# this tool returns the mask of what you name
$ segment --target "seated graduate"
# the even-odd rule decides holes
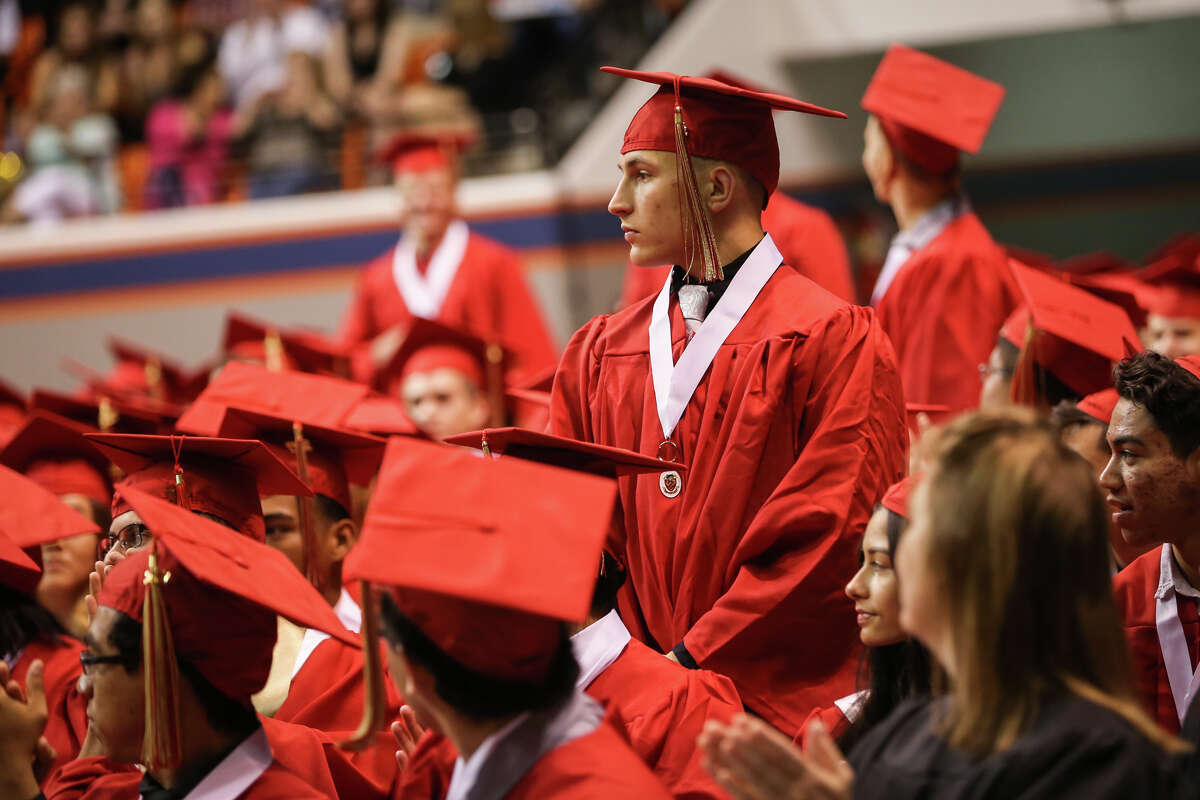
[[[895,568],[895,555],[899,541],[909,523],[908,501],[919,480],[919,475],[906,478],[889,488],[869,521],[862,540],[860,568],[846,585],[845,592],[854,601],[861,642],[865,649],[860,669],[860,683],[865,678],[867,688],[838,700],[831,707],[814,710],[795,739],[800,745],[809,723],[818,718],[844,752],[848,752],[873,727],[887,717],[900,702],[911,697],[929,694],[931,669],[929,653],[918,641],[910,637],[900,625],[898,577]]]
[[[447,798],[669,798],[669,793],[604,717],[602,706],[575,687],[579,669],[568,636],[568,625],[586,619],[616,494],[613,481],[511,458],[485,459],[463,450],[397,437],[390,441],[360,541],[346,562],[346,576],[384,586],[381,614],[393,679],[420,718],[449,740],[459,753],[447,790]]]
[[[47,797],[125,798],[146,797],[310,798],[329,797],[283,766],[249,700],[267,680],[275,638],[277,614],[350,640],[330,608],[278,552],[185,509],[135,489],[128,489],[126,499],[156,535],[150,548],[129,556],[111,570],[97,598],[98,608],[87,633],[80,690],[88,697],[89,729],[79,756],[52,775],[44,791]],[[11,796],[31,797],[28,755],[22,769],[19,758],[31,750],[29,718],[45,713],[40,687],[31,688],[28,704],[10,695],[0,698],[0,726],[5,732],[1,759],[25,791]]]
[[[906,701],[856,745],[847,762],[824,730],[811,730],[804,754],[758,721],[740,717],[730,729],[712,725],[717,742],[708,749],[715,776],[737,798],[1075,798],[1167,797],[1174,789],[1179,765],[1174,755],[1188,748],[1158,727],[1136,702],[1109,581],[1106,510],[1090,468],[1030,412],[1015,410],[962,416],[941,430],[932,442],[932,465],[912,499],[913,520],[898,553],[902,626],[927,646],[936,660],[938,697]]]

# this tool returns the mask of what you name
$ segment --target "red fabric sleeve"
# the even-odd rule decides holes
[[[85,757],[69,762],[55,771],[44,785],[43,792],[48,800],[130,800],[138,797],[138,788],[143,774],[132,764],[122,764],[98,757]]]

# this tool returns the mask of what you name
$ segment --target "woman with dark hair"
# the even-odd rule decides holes
[[[710,724],[705,743],[714,777],[736,798],[1089,798],[1170,797],[1177,786],[1178,754],[1190,749],[1157,726],[1136,700],[1108,573],[1107,512],[1092,471],[1030,410],[1015,410],[962,416],[937,433],[932,443],[932,466],[914,496],[912,524],[898,553],[902,627],[928,648],[936,663],[934,698],[906,700],[859,742],[846,761],[827,733],[812,730],[803,754],[759,721],[741,718],[728,727]]]
[[[861,675],[866,688],[838,701],[830,708],[813,711],[795,739],[800,744],[809,722],[819,718],[843,751],[848,751],[874,726],[884,719],[904,700],[930,691],[930,656],[922,645],[904,632],[899,623],[898,579],[894,566],[895,553],[901,536],[908,526],[908,498],[919,480],[919,476],[910,476],[889,488],[867,525],[863,538],[860,568],[845,587],[846,594],[854,601],[861,641],[864,646]]]

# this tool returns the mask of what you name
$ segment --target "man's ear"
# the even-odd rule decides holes
[[[711,214],[717,214],[726,209],[732,201],[740,183],[739,179],[730,168],[722,164],[718,164],[712,168],[708,177],[707,188],[707,203]]]
[[[340,562],[346,557],[356,542],[358,535],[358,529],[354,521],[348,518],[343,518],[332,523],[327,530],[326,536],[329,544],[330,561],[335,563]]]

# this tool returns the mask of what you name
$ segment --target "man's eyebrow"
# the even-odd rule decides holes
[[[883,548],[868,548],[868,554],[882,554],[890,556],[891,554],[890,550]]]
[[[1130,435],[1122,435],[1124,436],[1119,436],[1111,440],[1111,445],[1115,446],[1129,444],[1144,445],[1144,442],[1140,438]]]

